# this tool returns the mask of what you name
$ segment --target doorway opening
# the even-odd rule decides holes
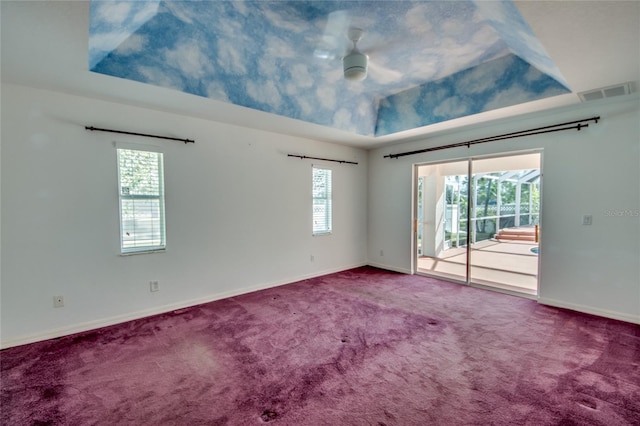
[[[486,158],[476,158],[452,162],[415,165],[415,222],[416,272],[477,286],[489,287],[512,293],[536,296],[538,292],[539,251],[541,198],[541,152]]]

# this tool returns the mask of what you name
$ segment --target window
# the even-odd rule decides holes
[[[312,216],[313,222],[313,235],[329,234],[332,230],[332,170],[328,169],[318,168],[314,166],[313,169],[312,189],[313,195],[313,212]]]
[[[126,149],[117,149],[118,165],[119,195],[120,206],[121,254],[162,250],[166,248],[164,200],[163,165],[163,153]]]

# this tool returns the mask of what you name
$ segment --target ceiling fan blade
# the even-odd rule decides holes
[[[400,82],[403,76],[403,73],[399,71],[391,69],[375,63],[374,61],[369,61],[368,66],[368,77],[380,84],[390,84]]]
[[[401,48],[406,46],[407,40],[403,38],[398,38],[394,40],[383,39],[379,38],[367,37],[366,41],[367,45],[363,40],[362,46],[362,50],[371,56],[381,55],[398,50]]]
[[[324,31],[314,51],[314,56],[324,59],[337,59],[342,57],[349,46],[349,41],[346,36],[351,19],[349,13],[345,10],[338,10],[328,14]]]

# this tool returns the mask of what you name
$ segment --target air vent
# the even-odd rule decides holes
[[[596,100],[613,97],[630,94],[634,91],[633,82],[626,83],[617,85],[588,91],[579,93],[578,94],[583,102],[593,101]]]
[[[603,90],[606,98],[610,97],[624,95],[629,93],[629,91],[627,86],[618,86],[610,88]]]
[[[603,99],[605,96],[602,90],[595,90],[597,91],[585,92],[579,94],[581,97],[583,101],[591,101],[601,99]]]

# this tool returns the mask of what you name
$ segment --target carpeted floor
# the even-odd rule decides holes
[[[547,307],[528,300],[421,277],[400,274],[364,267],[68,337],[0,351],[1,373],[1,420],[3,425],[61,424],[66,425],[373,425],[640,425],[640,326]]]

